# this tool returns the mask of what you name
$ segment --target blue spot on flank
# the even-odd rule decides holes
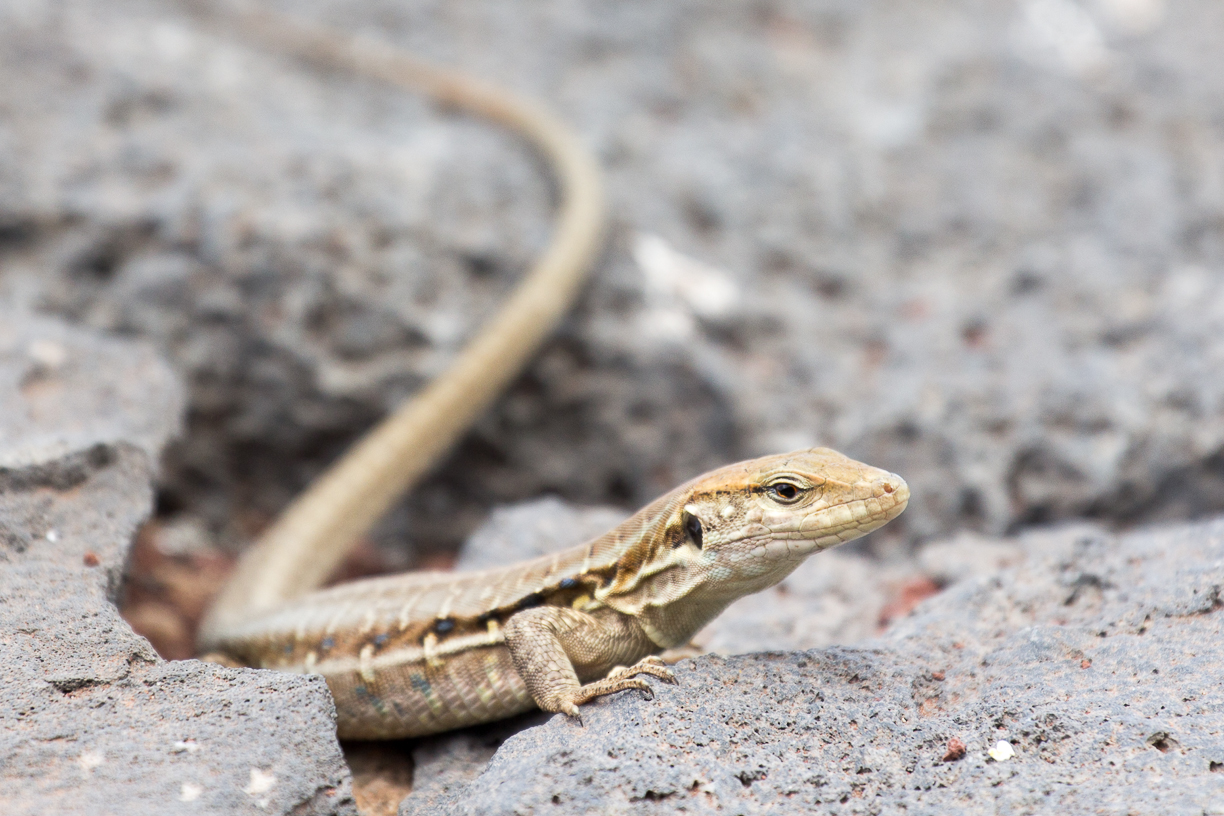
[[[418,673],[413,673],[410,678],[411,683],[414,688],[423,695],[427,697],[432,693],[431,685],[423,675]]]
[[[560,582],[559,587],[562,589],[568,589],[572,588],[577,585],[577,581],[573,578],[565,578]]]
[[[386,710],[385,704],[379,697],[374,695],[369,692],[366,686],[361,685],[354,688],[355,695],[359,698],[368,701],[371,706],[381,715],[385,716]]]
[[[436,622],[435,627],[435,631],[439,634],[445,634],[454,629],[455,624],[453,620],[449,619],[441,619]]]
[[[388,638],[387,634],[380,634],[374,638],[373,643],[376,646],[381,646],[387,642]]]
[[[335,642],[333,638],[327,636],[320,644],[321,648],[325,650],[329,650],[335,646]]]
[[[283,649],[285,654],[292,654],[294,650],[294,646],[291,644],[286,644]]]

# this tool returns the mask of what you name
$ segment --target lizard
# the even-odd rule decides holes
[[[338,736],[351,740],[420,736],[508,717],[535,707],[581,719],[578,706],[600,696],[634,688],[653,695],[642,674],[675,683],[675,674],[656,655],[685,642],[736,599],[778,583],[809,555],[864,535],[901,514],[909,498],[908,487],[899,476],[852,460],[830,449],[818,448],[755,459],[716,469],[671,490],[604,535],[582,545],[503,568],[465,573],[411,573],[356,581],[313,593],[229,629],[208,645],[241,664],[324,676],[336,703]]]
[[[900,514],[909,498],[903,479],[822,448],[752,460],[714,470],[669,492],[605,535],[583,546],[499,570],[464,574],[414,573],[376,578],[316,591],[359,537],[442,455],[522,367],[573,300],[599,248],[604,208],[599,166],[569,129],[540,103],[452,72],[435,68],[373,41],[357,39],[246,6],[228,4],[219,21],[245,37],[292,55],[426,92],[442,102],[492,118],[522,135],[549,161],[559,184],[560,204],[551,243],[500,312],[467,346],[449,370],[373,429],[304,492],[240,559],[235,573],[202,622],[197,646],[222,663],[323,675],[334,697],[340,738],[392,738],[418,736],[503,718],[535,707],[580,718],[580,704],[627,688],[652,693],[642,674],[674,683],[676,679],[657,654],[685,642],[736,598],[779,582],[809,554],[864,535]],[[212,5],[195,9],[209,17]]]

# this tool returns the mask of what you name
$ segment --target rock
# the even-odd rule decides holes
[[[577,545],[604,534],[629,516],[623,510],[607,507],[578,508],[552,496],[516,505],[496,508],[485,523],[468,538],[460,552],[455,568],[464,571],[486,569],[509,565]]]
[[[969,580],[926,602],[882,638],[853,647],[727,657],[707,656],[678,664],[679,687],[656,684],[654,701],[625,693],[584,706],[584,728],[560,716],[508,739],[481,776],[437,803],[434,813],[759,813],[808,810],[846,814],[905,811],[914,814],[1025,812],[1198,814],[1224,808],[1224,688],[1216,681],[1224,647],[1224,524],[1223,520],[1199,525],[1146,530],[1115,538],[1091,527],[1070,528],[1021,539],[1026,561],[997,575]]]
[[[435,812],[439,802],[446,801],[460,792],[468,791],[468,785],[482,774],[498,749],[509,737],[525,729],[545,722],[551,715],[535,711],[508,720],[430,737],[415,741],[412,751],[413,778],[411,794],[399,804],[399,813],[426,816]]]
[[[121,619],[115,606],[128,549],[138,526],[151,512],[155,457],[179,423],[184,396],[175,376],[146,344],[110,338],[10,311],[0,321],[0,652],[0,781],[6,814],[81,813],[165,814],[198,812],[353,814],[348,773],[334,736],[334,708],[320,679],[227,669],[195,661],[166,663]]]
[[[886,535],[911,544],[967,528],[990,534],[1085,513],[1118,521],[1203,515],[1224,509],[1218,463],[1224,432],[1214,360],[1224,353],[1220,156],[1221,8],[1208,0],[1123,2],[727,3],[590,1],[558,9],[530,4],[387,5],[315,0],[293,13],[371,35],[545,98],[588,139],[607,167],[615,223],[605,261],[574,318],[451,459],[381,531],[381,538],[452,550],[490,506],[552,492],[574,501],[635,506],[704,468],[746,455],[822,442],[905,475],[915,492],[909,512]],[[189,434],[170,454],[166,498],[237,542],[403,395],[446,366],[463,339],[498,303],[548,232],[549,182],[515,139],[373,83],[316,72],[201,28],[169,4],[84,0],[65,13],[48,1],[0,6],[0,146],[0,287],[75,321],[147,336],[172,359],[191,387]]]
[[[916,554],[917,565],[921,572],[942,586],[946,586],[978,576],[992,574],[1023,561],[1025,552],[1014,540],[997,539],[969,532],[963,532],[948,540],[931,542],[923,546]]]
[[[143,450],[151,458],[156,458],[169,439],[180,431],[184,396],[174,373],[147,344],[136,344],[69,327],[63,323],[0,307],[0,467],[14,471],[120,440]]]

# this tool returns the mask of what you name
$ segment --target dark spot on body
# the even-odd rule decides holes
[[[520,610],[541,606],[544,602],[544,596],[540,593],[536,592],[523,597],[516,605],[516,608]]]
[[[331,637],[327,637],[322,640],[320,644],[320,648],[324,650],[328,650],[332,649],[335,645],[335,640]]]
[[[386,643],[389,639],[386,634],[380,634],[373,639],[373,643],[376,647],[380,647]]]
[[[294,649],[294,644],[286,644],[283,648],[284,653],[288,655],[293,653]]]
[[[570,589],[577,586],[577,581],[573,578],[563,578],[559,584],[559,589]]]
[[[436,621],[434,629],[437,634],[442,635],[449,633],[455,628],[455,623],[452,619],[447,618]]]

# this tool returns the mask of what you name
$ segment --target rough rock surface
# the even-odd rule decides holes
[[[532,501],[495,509],[485,523],[469,537],[460,551],[454,568],[458,570],[477,570],[499,567],[547,554],[582,543],[605,533],[628,517],[627,512],[611,507],[578,508],[552,496]]]
[[[335,740],[330,697],[321,681],[250,671],[235,671],[193,661],[166,663],[120,618],[115,604],[129,543],[152,508],[153,457],[179,425],[184,394],[172,372],[146,345],[111,338],[7,311],[0,322],[0,773],[4,814],[353,813],[347,771]]]
[[[506,740],[483,775],[434,804],[428,812],[457,814],[610,813],[942,813],[1224,814],[1224,688],[1218,680],[1224,649],[1224,520],[1205,524],[1133,533],[1116,539],[1092,527],[1071,528],[1024,538],[1025,563],[995,576],[967,581],[930,600],[881,639],[854,647],[696,659],[678,665],[679,687],[657,684],[653,702],[626,693],[585,706],[583,728],[561,716]],[[400,812],[418,813],[410,796]]]
[[[1224,222],[1222,6],[1210,0],[963,0],[848,2],[459,2],[414,4],[317,0],[284,7],[347,30],[365,32],[546,98],[595,146],[608,171],[615,224],[606,260],[578,315],[450,462],[384,531],[455,545],[488,505],[552,491],[572,500],[637,504],[699,469],[734,457],[821,441],[906,475],[915,489],[911,510],[889,533],[912,540],[969,527],[992,533],[1035,521],[1089,514],[1111,519],[1182,517],[1224,509],[1224,393],[1215,372],[1224,353]],[[198,27],[171,1],[0,2],[0,290],[76,320],[154,338],[191,383],[190,434],[174,456],[163,507],[190,510],[241,538],[391,403],[445,365],[464,337],[494,306],[547,233],[549,190],[538,166],[511,138],[368,82],[317,73]]]

